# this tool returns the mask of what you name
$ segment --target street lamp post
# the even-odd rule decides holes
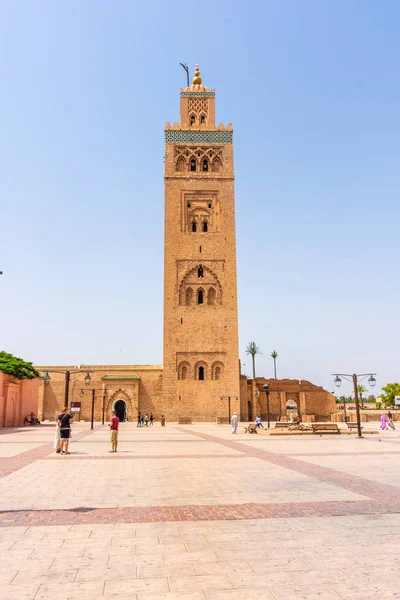
[[[94,428],[94,410],[96,397],[95,393],[96,393],[95,387],[91,390],[92,394],[91,417],[91,430],[95,429]],[[89,385],[91,381],[91,378],[89,373],[89,371],[85,377],[85,385]],[[85,390],[81,390],[81,395],[83,395]]]
[[[368,382],[371,387],[373,387],[376,385],[376,381],[375,377],[376,373],[358,374],[346,374],[336,373],[331,375],[335,377],[334,382],[337,387],[340,387],[342,382],[342,378],[353,382],[354,393],[356,409],[357,427],[358,433],[358,437],[362,439],[360,409],[358,391],[357,387],[359,378],[361,381],[368,377]]]
[[[267,425],[269,429],[270,427],[270,413],[269,396],[270,392],[269,388],[269,384],[264,384],[263,387],[266,394],[267,406]]]
[[[105,401],[107,397],[107,390],[105,389],[103,390],[102,405],[102,425],[104,425],[105,419]]]
[[[228,421],[230,424],[231,418],[231,396],[221,396],[220,399],[222,402],[224,399],[228,399]],[[235,400],[238,400],[238,397],[235,397]],[[232,398],[233,400],[233,397]]]
[[[64,407],[68,408],[69,402],[69,386],[70,382],[71,374],[81,373],[86,372],[79,369],[75,370],[68,370],[64,371],[52,370],[49,372],[52,373],[65,374],[64,404]],[[51,377],[47,371],[44,377],[45,384],[49,384]],[[90,382],[90,376],[88,371],[84,381],[88,377]]]
[[[231,419],[231,406],[230,402],[231,398],[230,396],[221,396],[220,399],[222,402],[226,397],[228,400],[228,423],[230,423]]]

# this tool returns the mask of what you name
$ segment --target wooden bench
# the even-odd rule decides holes
[[[318,433],[320,434],[325,433],[333,433],[340,434],[340,430],[337,424],[335,423],[313,423],[312,426],[313,434]]]
[[[252,423],[250,423],[245,429],[245,433],[249,432],[251,434],[253,433],[257,434],[256,424]]]
[[[289,422],[285,422],[280,421],[275,423],[275,428],[288,428],[290,424]]]
[[[182,417],[178,418],[178,424],[192,424],[192,418],[188,417]]]
[[[353,429],[358,429],[358,425],[357,422],[348,422],[346,423],[348,428],[348,429],[352,430]],[[363,429],[363,427],[360,428]]]

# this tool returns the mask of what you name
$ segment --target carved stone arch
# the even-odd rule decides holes
[[[188,287],[186,290],[185,297],[185,303],[188,307],[189,306],[193,304],[193,291],[192,287]]]
[[[182,361],[178,366],[178,378],[179,380],[192,379],[192,373],[190,363],[187,361]]]
[[[203,286],[201,286],[197,288],[196,293],[196,304],[201,305],[201,304],[205,304],[206,298],[206,294],[205,290]]]
[[[211,371],[211,378],[214,380],[219,380],[223,378],[224,368],[224,364],[220,361],[216,361],[212,364]]]
[[[181,172],[183,172],[187,170],[187,164],[185,159],[182,156],[178,158],[176,162],[176,171]]]
[[[218,278],[214,271],[209,267],[205,265],[201,265],[203,269],[203,276],[200,281],[197,275],[199,264],[189,270],[182,279],[179,288],[179,300],[182,304],[186,288],[188,287],[192,287],[202,281],[203,292],[212,287],[216,290],[215,300],[216,304],[222,303],[222,287]],[[203,299],[206,303],[206,294]]]
[[[134,420],[136,417],[135,412],[137,407],[135,407],[131,396],[126,389],[121,387],[113,393],[108,400],[105,414],[108,421],[111,417],[111,412],[113,409],[115,403],[119,400],[124,400],[126,404],[127,409],[126,413],[127,417],[130,421]]]
[[[210,305],[215,305],[216,303],[216,291],[214,287],[209,287],[207,293],[207,304]]]
[[[201,380],[206,380],[208,377],[208,366],[206,362],[204,361],[199,361],[195,364],[194,371],[194,379],[198,381]],[[201,375],[201,369],[203,369],[203,378]]]
[[[220,158],[216,156],[212,162],[212,171],[215,172],[221,172],[222,170],[222,162]]]

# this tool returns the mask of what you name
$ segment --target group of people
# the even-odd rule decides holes
[[[391,429],[395,429],[395,426],[393,422],[393,417],[391,411],[389,410],[387,414],[381,413],[381,422],[380,429],[385,430],[387,430],[389,426]]]
[[[24,426],[27,425],[32,426],[37,425],[41,425],[41,423],[37,418],[33,412],[31,412],[28,419],[27,415],[26,417],[25,415],[24,422]]]
[[[137,427],[144,427],[153,426],[154,422],[154,417],[152,413],[150,413],[150,417],[147,413],[144,415],[139,412],[137,418]],[[161,426],[165,428],[165,417],[163,414],[161,417]]]
[[[69,413],[65,407],[57,419],[57,424],[55,433],[54,444],[55,451],[63,455],[69,455],[69,441],[71,438],[71,426],[74,420],[73,414]],[[110,428],[111,453],[116,453],[118,446],[118,436],[120,419],[117,417],[117,413],[113,410],[109,426]],[[150,413],[150,418],[147,412],[144,416],[138,413],[137,427],[149,426],[153,426],[154,422],[154,417],[152,413]],[[165,416],[161,415],[161,426],[165,428]]]

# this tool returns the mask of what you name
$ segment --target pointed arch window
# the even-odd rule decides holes
[[[192,114],[190,117],[190,125],[194,125],[196,123],[196,119],[195,115]]]
[[[206,119],[204,115],[201,115],[200,122],[201,124],[205,124],[206,123]]]
[[[208,170],[208,160],[204,159],[202,162],[202,170],[205,172],[209,171]]]
[[[186,301],[186,305],[191,306],[193,302],[193,292],[192,288],[188,288],[186,291],[186,295],[185,299]]]
[[[191,230],[192,232],[196,232],[197,230],[197,226],[196,221],[193,221],[191,225]]]
[[[203,290],[199,289],[197,293],[197,302],[199,305],[204,303],[204,294]]]
[[[203,272],[203,267],[200,265],[198,268],[198,278],[203,278],[204,270]]]
[[[207,296],[207,304],[210,305],[215,305],[216,301],[216,293],[215,289],[211,287],[212,288],[209,288]]]
[[[207,221],[204,221],[203,224],[203,232],[208,232],[208,225]]]
[[[195,159],[191,159],[190,162],[190,170],[191,172],[195,172],[197,170],[197,166],[196,161]]]

